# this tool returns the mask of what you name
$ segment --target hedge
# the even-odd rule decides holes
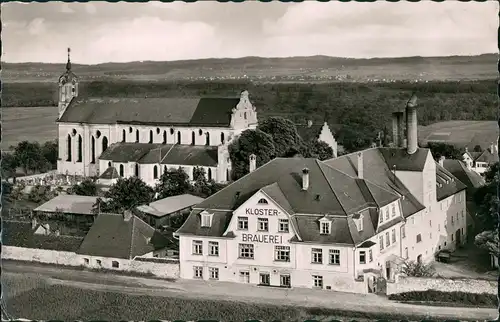
[[[460,304],[468,306],[478,306],[497,307],[498,303],[497,296],[493,294],[483,293],[448,292],[444,292],[435,290],[428,290],[426,291],[414,291],[395,294],[392,294],[388,296],[390,300],[401,301],[409,301],[432,302],[447,303]]]

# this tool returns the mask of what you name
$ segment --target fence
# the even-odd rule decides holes
[[[452,279],[446,278],[437,278],[396,276],[395,283],[387,283],[387,295],[407,292],[416,291],[436,290],[444,292],[460,292],[481,294],[479,293],[497,294],[498,290],[497,280],[485,280],[461,278]]]
[[[152,261],[139,258],[131,260],[115,258],[91,256],[79,254],[72,252],[41,249],[37,249],[2,245],[2,259],[35,262],[49,264],[61,265],[78,267],[85,266],[89,268],[122,271],[144,274],[150,274],[162,278],[179,278],[179,261],[174,259],[166,259],[161,261]]]

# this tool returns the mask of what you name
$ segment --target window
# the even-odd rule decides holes
[[[430,232],[429,235],[429,239],[432,239],[432,232]]]
[[[383,212],[382,210],[379,215],[379,223],[383,223],[384,219]]]
[[[290,275],[288,274],[284,274],[280,275],[280,286],[283,287],[287,287],[287,288],[291,287],[291,282]]]
[[[202,249],[202,245],[203,245],[202,241],[195,240],[194,242],[193,240],[193,255],[201,255],[203,254]]]
[[[254,245],[252,244],[239,244],[239,258],[248,259],[253,259],[254,257]]]
[[[322,221],[324,222],[320,222],[321,226],[321,234],[330,234],[330,228],[331,222],[327,221]]]
[[[67,139],[67,161],[72,161],[72,139],[70,134],[68,134]]]
[[[418,234],[416,237],[416,242],[419,243],[420,243],[422,239],[421,238],[421,234]]]
[[[154,131],[150,130],[149,135],[149,143],[152,144],[153,142],[153,132]]]
[[[259,280],[260,278],[260,284],[263,285],[270,285],[270,274],[268,273],[260,273]]]
[[[408,260],[408,247],[405,247],[405,256],[404,254],[406,260],[407,258]]]
[[[395,217],[396,215],[396,208],[394,204],[392,206],[392,217]]]
[[[219,268],[215,268],[211,267],[209,269],[209,279],[216,280],[220,279],[219,278]]]
[[[117,261],[112,261],[112,267],[115,268],[119,268],[119,262]]]
[[[355,221],[358,231],[363,231],[363,215],[360,215],[360,218],[356,219]]]
[[[454,224],[454,215],[451,216],[451,222],[453,226]]]
[[[203,277],[203,267],[199,266],[195,266],[193,267],[194,273],[194,278],[197,278],[202,279]]]
[[[124,168],[123,164],[120,164],[119,167],[119,174],[122,178],[124,175]]]
[[[205,211],[204,211],[200,214],[201,216],[201,227],[211,227],[212,216],[213,215]]]
[[[99,266],[102,266],[102,261],[100,260],[96,260],[96,264]]]
[[[195,139],[196,135],[195,137],[195,133],[196,132],[192,131],[192,135],[190,136],[192,136],[191,145],[195,145],[196,141]]]
[[[279,232],[289,232],[289,223],[288,219],[279,219]]]
[[[163,133],[163,144],[167,144],[167,132],[166,129]]]
[[[153,177],[154,179],[158,179],[158,167],[155,165],[153,169]]]
[[[312,263],[322,264],[323,262],[323,261],[322,257],[323,253],[322,249],[314,248],[312,248],[312,260],[311,258]]]
[[[386,232],[385,237],[386,243],[386,247],[390,246],[390,239],[389,232]]]
[[[401,228],[401,238],[405,238],[406,236],[405,229],[405,225],[402,225]]]
[[[288,246],[275,246],[275,260],[278,261],[290,262],[290,247]]]
[[[217,242],[210,241],[209,244],[209,255],[212,256],[219,256],[219,243]]]
[[[452,233],[451,238],[451,240],[454,241],[454,237]]]
[[[461,213],[462,219],[464,219],[464,210],[462,210]]]
[[[365,264],[366,262],[366,252],[364,251],[360,251],[359,254],[359,263],[361,264]]]
[[[88,265],[89,263],[89,259],[88,258],[84,258],[84,264]]]
[[[137,177],[139,177],[139,165],[137,164],[135,164],[134,171],[134,175]]]
[[[93,135],[91,138],[91,163],[94,164],[95,164],[95,139]]]
[[[369,249],[369,262],[372,262],[373,260],[373,253],[371,249]]]
[[[429,226],[432,227],[432,220],[429,220]]]
[[[258,204],[268,204],[267,200],[263,198],[261,198],[258,202]]]
[[[379,240],[380,248],[381,252],[384,248],[384,244],[383,235],[381,235],[380,237],[379,235]]]
[[[221,139],[221,144],[224,144],[225,142],[225,138],[224,133],[221,133],[221,137],[220,135]]]
[[[250,281],[250,272],[248,271],[240,271],[240,282],[247,283],[251,282]]]
[[[77,162],[82,162],[83,156],[83,143],[81,135],[79,135],[78,138],[78,142],[77,149],[78,153],[77,158]]]
[[[269,226],[268,219],[269,218],[258,218],[258,230],[261,231],[268,231]]]
[[[316,288],[323,288],[323,276],[315,275],[313,275],[313,286]]]
[[[385,219],[386,221],[389,220],[389,211],[388,207],[385,211]]]
[[[330,249],[329,254],[330,255],[329,262],[332,265],[340,265],[340,250],[336,249]]]
[[[137,128],[136,133],[136,143],[138,143],[140,138],[139,131]]]
[[[182,132],[178,131],[177,136],[177,144],[181,144],[181,133]]]
[[[206,135],[206,140],[205,145],[208,146],[210,145],[210,133],[207,132]]]
[[[396,230],[394,229],[392,229],[392,243],[395,243],[396,241]]]
[[[248,218],[246,217],[238,217],[238,229],[241,230],[248,230]]]
[[[211,168],[208,168],[207,172],[207,176],[209,181],[212,180],[212,172]]]

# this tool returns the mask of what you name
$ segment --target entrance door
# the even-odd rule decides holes
[[[455,235],[456,239],[455,237],[456,242],[456,246],[459,247],[461,244],[461,233],[460,229],[458,229],[455,234],[456,236]]]
[[[291,279],[289,274],[283,274],[281,275],[280,276],[280,285],[281,287],[285,287],[290,288],[291,286]]]
[[[260,273],[260,284],[263,285],[270,285],[270,274],[268,273]]]

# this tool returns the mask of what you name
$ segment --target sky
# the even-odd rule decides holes
[[[322,55],[358,58],[383,57],[471,55],[497,52],[498,5],[497,1],[477,2],[446,1],[439,3],[424,0],[416,3],[402,2],[347,3],[306,1],[301,3],[262,2],[252,1],[241,3],[221,3],[210,1],[191,3],[178,2],[172,3],[151,2],[147,3],[66,3],[60,2],[38,3],[5,3],[1,5],[2,33],[2,62],[37,62],[60,63],[66,60],[67,48],[71,47],[72,62],[87,64],[149,60],[158,61],[249,56],[278,57]]]

